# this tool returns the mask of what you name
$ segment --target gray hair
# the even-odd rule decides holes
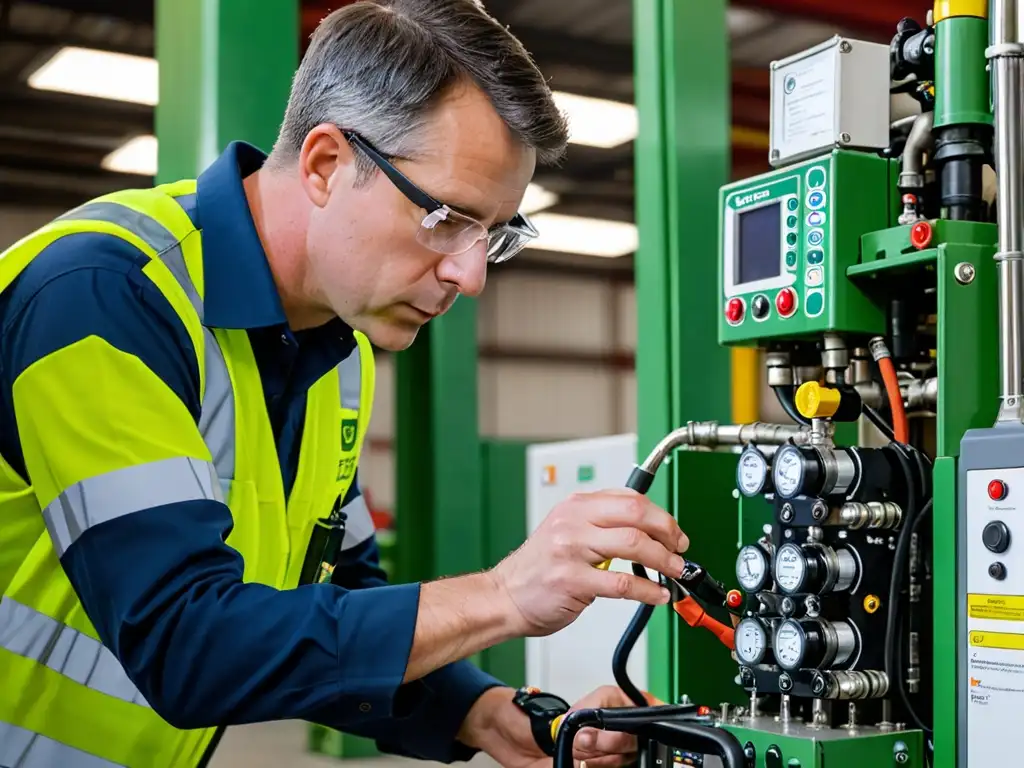
[[[470,80],[480,87],[514,136],[537,152],[538,164],[552,165],[562,159],[568,139],[567,119],[557,108],[546,81],[519,40],[485,12],[477,0],[362,0],[330,13],[317,28],[295,76],[284,120],[270,162],[279,167],[296,161],[306,136],[315,127],[326,122],[358,133],[388,157],[416,158],[416,135],[427,120],[438,99],[455,83]],[[376,168],[360,151],[357,156],[360,183],[371,176]]]

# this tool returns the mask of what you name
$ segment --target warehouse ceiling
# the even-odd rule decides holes
[[[104,160],[131,139],[153,133],[153,105],[62,93],[31,87],[28,80],[62,48],[70,46],[152,57],[154,44],[153,3],[142,0],[0,0],[0,205],[66,208],[114,189],[150,184],[151,177],[105,169]],[[539,171],[536,184],[555,196],[543,213],[630,224],[633,220],[633,142],[629,130],[633,97],[631,0],[483,0],[489,11],[524,41],[556,92],[617,102],[626,134],[614,147],[572,145],[562,168]],[[929,4],[915,0],[863,0],[858,4],[828,4],[812,0],[734,0],[728,19],[732,58],[733,170],[736,177],[767,169],[768,65],[772,61],[815,44],[837,33],[888,43],[901,16],[910,14],[922,21]],[[632,257],[612,258],[534,251],[529,258],[572,268],[630,270]],[[324,14],[344,3],[319,0],[304,4],[302,22],[304,40]],[[589,129],[607,127],[614,121],[601,111],[595,117],[579,121],[574,132],[579,137]],[[616,230],[607,230],[606,243],[622,235]]]

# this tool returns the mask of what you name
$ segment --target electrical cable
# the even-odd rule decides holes
[[[800,414],[795,405],[795,387],[792,385],[780,385],[773,388],[779,403],[789,417],[797,423],[803,426],[809,426],[811,422]]]
[[[866,403],[862,403],[862,412],[875,427],[891,442],[895,442],[895,435],[893,430],[880,414],[874,409]]]

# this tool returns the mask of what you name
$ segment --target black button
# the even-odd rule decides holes
[[[1000,562],[994,562],[989,566],[988,571],[991,578],[998,580],[1004,580],[1006,576],[1006,569],[1004,564]]]
[[[770,745],[765,753],[765,761],[764,759],[765,768],[783,768],[783,756],[780,748],[776,745]]]
[[[359,706],[360,711],[366,713],[370,712],[372,709],[372,705],[366,702],[362,702]]]
[[[756,295],[752,301],[752,312],[755,318],[762,319],[766,317],[770,309],[770,303],[765,295]]]
[[[993,521],[985,526],[982,536],[983,542],[987,549],[992,552],[997,554],[1005,552],[1008,548],[1010,544],[1010,532],[1005,524],[1000,521]]]

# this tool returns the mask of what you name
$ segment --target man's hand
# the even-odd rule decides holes
[[[678,577],[683,573],[683,560],[678,554],[686,551],[690,542],[671,516],[642,495],[626,488],[589,494],[576,494],[553,509],[542,524],[522,546],[495,567],[492,572],[514,605],[519,623],[517,635],[536,636],[551,634],[573,622],[597,597],[624,598],[655,605],[668,603],[670,593],[655,582],[629,573],[597,570],[596,565],[614,558],[635,562],[667,575]]]
[[[531,730],[528,717],[512,702],[514,691],[509,688],[493,688],[484,693],[470,711],[459,734],[460,741],[472,747],[480,749],[505,768],[550,768],[553,759],[544,754],[537,745]],[[586,728],[579,732],[574,741],[574,758],[578,767],[580,761],[586,761],[586,768],[616,768],[634,761],[637,749],[636,738],[631,735]],[[613,686],[603,686],[574,703],[572,709],[620,707],[635,706],[622,690]],[[645,693],[651,706],[663,703]]]

